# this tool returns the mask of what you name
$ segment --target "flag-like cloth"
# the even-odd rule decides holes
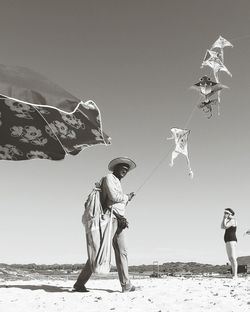
[[[100,112],[96,104],[92,101],[83,101],[72,95],[43,76],[25,67],[0,65],[0,159],[9,160],[23,160],[36,158],[56,160],[61,160],[68,154],[75,155],[85,148],[97,144],[110,144],[110,138],[103,132]]]
[[[96,183],[95,187],[89,195],[85,203],[85,208],[84,213],[82,219],[83,224],[85,227],[87,245],[88,257],[90,264],[91,269],[93,273],[103,274],[107,274],[110,270],[111,266],[111,256],[112,234],[112,226],[113,212],[107,213],[104,214],[102,207],[100,197],[101,187],[101,183]]]

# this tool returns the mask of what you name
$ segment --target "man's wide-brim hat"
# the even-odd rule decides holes
[[[129,166],[129,171],[135,168],[136,166],[135,162],[130,159],[127,157],[120,157],[116,158],[110,161],[109,166],[108,164],[108,169],[111,171],[113,171],[116,165],[121,164],[125,164]]]

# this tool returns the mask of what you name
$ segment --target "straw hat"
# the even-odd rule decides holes
[[[108,169],[111,171],[113,171],[115,166],[119,164],[125,164],[129,166],[129,171],[135,168],[136,166],[135,162],[130,159],[127,157],[120,157],[116,158],[110,161],[109,166],[108,164]]]

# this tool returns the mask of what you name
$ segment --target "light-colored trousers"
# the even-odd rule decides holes
[[[127,250],[125,244],[125,231],[124,229],[121,233],[118,229],[117,226],[117,219],[115,218],[113,219],[112,230],[112,235],[113,239],[112,241],[115,254],[116,265],[120,282],[123,289],[126,288],[124,289],[130,288],[131,285],[129,277],[128,268],[128,261]],[[90,265],[89,260],[88,260],[85,265],[78,277],[76,282],[74,285],[75,288],[79,288],[86,284],[92,274],[92,271]]]

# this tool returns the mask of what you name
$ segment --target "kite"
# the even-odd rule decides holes
[[[202,63],[201,68],[205,67],[203,66],[208,66],[212,68],[215,79],[218,84],[219,80],[218,73],[219,71],[223,71],[225,72],[232,77],[232,75],[230,72],[223,63],[219,56],[219,53],[214,51],[208,50],[207,50],[206,54]]]
[[[187,146],[188,136],[190,132],[190,130],[177,128],[171,128],[172,136],[173,137],[167,138],[168,140],[173,139],[175,140],[175,148],[173,152],[172,151],[172,156],[170,164],[171,167],[173,167],[175,158],[180,154],[182,154],[186,157],[188,166],[189,174],[190,177],[193,178],[193,172],[190,165],[190,162],[188,154]]]
[[[213,49],[218,48],[220,51],[220,55],[219,53],[222,62],[224,62],[224,53],[223,49],[226,47],[233,47],[233,45],[227,40],[221,36],[219,36],[219,37],[213,44],[211,48],[212,51]]]
[[[209,120],[212,116],[212,105],[218,104],[218,100],[216,99],[212,99],[214,100],[208,100],[207,102],[205,101],[202,102],[197,105],[199,107],[197,108],[203,109],[204,113],[206,114],[208,113],[209,115],[207,117]]]
[[[214,77],[216,82],[219,83],[219,77],[218,75],[220,71],[226,72],[229,76],[233,77],[231,73],[224,64],[224,50],[222,50],[226,47],[233,47],[233,45],[227,40],[221,36],[219,36],[219,37],[213,44],[209,51],[208,49],[203,60],[201,67],[202,68],[205,66],[209,66],[213,71]],[[218,115],[220,115],[219,108],[220,99],[220,95],[221,91],[219,89],[217,94],[218,94],[217,98],[218,102],[217,109],[218,107]],[[211,106],[209,109],[210,113],[211,111]]]
[[[200,107],[206,113],[210,112],[209,113],[211,114],[207,117],[211,119],[212,113],[212,107],[211,105],[219,104],[218,92],[225,88],[229,88],[228,87],[219,83],[213,81],[207,76],[203,76],[200,80],[200,81],[194,84],[191,88],[197,91],[201,94],[201,102],[197,105],[199,109]],[[217,97],[212,99],[213,96],[216,96],[217,93]]]

